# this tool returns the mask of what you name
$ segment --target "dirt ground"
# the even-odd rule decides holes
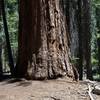
[[[90,100],[88,94],[87,89],[88,89],[87,85],[82,82],[73,82],[71,79],[67,78],[62,78],[64,79],[58,78],[60,79],[52,80],[36,81],[29,81],[22,79],[21,80],[15,79],[10,79],[0,82],[0,100]],[[100,99],[94,99],[96,100],[100,100]]]

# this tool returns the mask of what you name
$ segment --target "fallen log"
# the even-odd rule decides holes
[[[100,86],[94,86],[94,89],[91,91],[95,94],[100,95]]]

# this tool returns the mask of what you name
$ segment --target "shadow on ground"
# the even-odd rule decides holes
[[[10,75],[2,75],[1,79],[0,77],[0,82],[4,82],[3,83],[2,85],[11,84],[17,83],[16,86],[21,86],[25,87],[31,85],[31,81],[28,81],[22,78],[14,78]]]

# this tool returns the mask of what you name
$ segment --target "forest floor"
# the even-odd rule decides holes
[[[54,80],[35,81],[29,81],[22,79],[21,80],[15,79],[8,79],[4,81],[1,81],[0,84],[0,100],[90,100],[89,98],[88,91],[88,87],[87,83],[86,83],[82,81],[78,82],[73,82],[70,78],[64,77],[66,78],[61,78]],[[93,100],[100,100],[100,96],[95,96],[95,99]]]

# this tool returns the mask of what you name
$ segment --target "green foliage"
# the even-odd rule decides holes
[[[98,60],[94,58],[92,58],[91,61],[93,65],[94,65],[98,64]]]
[[[100,19],[99,15],[100,16],[98,13],[97,15],[97,10],[100,6],[100,0],[92,0],[92,36],[91,45],[92,43],[91,48],[91,52],[92,60],[92,64],[97,64],[96,63],[97,62],[98,63],[97,59],[98,61],[98,57],[97,54],[98,56],[98,51],[97,38],[100,37],[99,29],[98,26],[100,25],[97,25],[99,20],[100,20]],[[100,13],[100,8],[99,11]],[[100,23],[99,22],[99,24],[100,24]],[[95,62],[95,63],[94,63],[94,62]]]
[[[16,63],[17,52],[18,44],[18,17],[19,19],[18,14],[18,0],[5,0],[5,6],[6,16],[8,27],[8,28],[10,39],[11,46],[14,60],[14,63]],[[3,48],[3,55],[2,53],[3,59],[2,58],[3,62],[2,60],[4,67],[8,67],[9,66],[8,63],[8,57],[6,45],[4,43]],[[5,41],[4,27],[3,26],[2,16],[1,15],[0,22],[0,39],[3,41],[1,42]]]
[[[100,75],[98,71],[98,67],[100,67],[97,65],[100,65],[99,58],[98,54],[100,53],[98,50],[98,45],[97,41],[99,37],[100,39],[100,0],[92,0],[92,36],[91,45],[92,43],[91,48],[91,60],[93,71],[95,71],[95,75],[93,72],[94,76],[93,75],[94,79],[100,79]]]
[[[17,47],[18,42],[17,44],[18,40],[18,4],[17,0],[5,0],[6,8],[5,6],[6,14],[7,21],[9,34],[10,36],[10,40],[12,48]],[[0,38],[3,38],[4,40],[5,36],[4,31],[2,18],[1,17],[0,24]]]
[[[16,62],[17,53],[18,49],[17,51],[18,45],[18,19],[19,21],[18,17],[19,19],[18,12],[18,0],[5,0],[6,2],[6,9],[7,17],[8,27],[10,39],[10,44],[11,42],[12,51],[15,64]]]
[[[72,57],[71,60],[72,65],[73,64],[77,64],[77,60],[78,60],[80,59],[76,57]]]
[[[92,0],[95,7],[99,7],[100,5],[100,0]]]
[[[6,10],[7,8],[6,12],[7,10],[7,15],[8,27],[10,35],[10,39],[12,48],[17,47],[17,45],[18,37],[17,39],[18,33],[18,7],[17,0],[6,0],[7,1],[6,4],[7,6]]]

